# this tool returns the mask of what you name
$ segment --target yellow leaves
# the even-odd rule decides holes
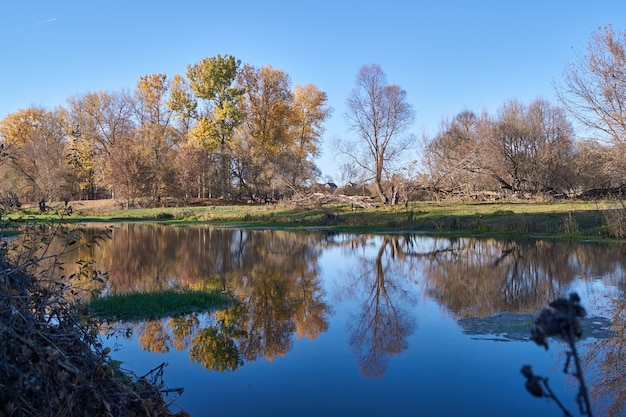
[[[297,136],[298,150],[301,156],[310,155],[315,155],[318,150],[317,144],[323,132],[323,122],[331,115],[331,110],[327,105],[327,95],[312,84],[308,84],[304,86],[296,86],[294,93],[294,99],[292,105],[294,116],[294,126],[297,130],[293,133]]]
[[[165,74],[152,74],[140,77],[136,87],[135,93],[139,103],[139,111],[145,115],[141,119],[147,119],[143,123],[159,124],[168,118],[166,108],[166,100],[170,85]]]
[[[194,116],[196,112],[197,103],[186,81],[183,77],[177,75],[172,78],[170,95],[167,101],[167,106],[184,120],[188,119]]]
[[[223,56],[219,55],[209,58],[205,58],[193,65],[189,65],[187,69],[187,76],[190,81],[190,87],[198,98],[214,102],[219,106],[221,101],[228,100],[228,93],[233,96],[234,91],[229,91],[237,76],[241,62],[230,55]]]
[[[202,148],[210,152],[214,151],[220,146],[220,142],[216,134],[215,120],[204,118],[199,120],[195,127],[191,128],[188,134],[189,141],[194,145]]]
[[[32,139],[38,132],[39,128],[43,126],[45,119],[49,114],[46,110],[39,108],[30,108],[17,111],[6,116],[0,123],[0,139],[7,145],[13,145],[22,146],[26,142]]]

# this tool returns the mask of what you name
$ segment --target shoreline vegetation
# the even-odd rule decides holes
[[[444,202],[412,202],[405,206],[364,208],[354,204],[330,204],[309,207],[287,203],[259,205],[237,203],[233,204],[219,199],[204,199],[190,202],[185,205],[174,202],[165,202],[162,207],[142,208],[124,208],[126,203],[114,200],[97,200],[50,204],[43,213],[35,206],[26,206],[4,217],[15,222],[26,221],[59,220],[66,223],[151,221],[168,224],[183,225],[204,224],[227,227],[308,229],[318,228],[342,232],[416,232],[455,236],[518,237],[544,237],[581,240],[621,240],[626,238],[626,207],[621,200],[600,200],[596,201],[568,200],[551,202],[515,200],[507,201],[466,203]]]
[[[35,273],[32,266],[55,257],[36,255],[38,249],[45,248],[46,242],[53,234],[49,228],[29,225],[35,231],[34,238],[20,238],[18,251],[23,250],[17,257],[13,255],[14,249],[7,240],[0,241],[0,415],[10,417],[35,416],[121,416],[188,417],[184,410],[174,412],[169,408],[182,393],[184,388],[166,388],[163,383],[164,363],[140,376],[123,369],[120,363],[109,356],[111,349],[103,346],[98,337],[100,320],[90,314],[74,297],[74,284],[70,285],[65,277],[57,275],[52,268],[41,274]],[[58,261],[53,261],[54,269],[63,271]],[[28,229],[23,236],[33,235]],[[90,278],[86,275],[74,278]]]

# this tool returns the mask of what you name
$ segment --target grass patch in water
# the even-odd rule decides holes
[[[232,298],[218,289],[208,291],[202,290],[174,291],[170,290],[148,293],[137,293],[110,295],[92,300],[88,305],[89,311],[93,316],[116,320],[139,320],[180,315],[197,311],[206,311],[226,307],[233,302]]]

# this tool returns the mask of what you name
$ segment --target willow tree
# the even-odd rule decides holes
[[[232,137],[236,128],[241,124],[243,114],[238,107],[238,101],[242,91],[234,85],[242,62],[229,55],[223,56],[217,56],[203,59],[187,68],[188,86],[193,95],[185,93],[182,83],[176,83],[169,105],[183,118],[191,118],[195,120],[195,125],[191,127],[187,134],[190,142],[211,154],[217,154],[220,163],[219,178],[222,197],[229,193],[230,185],[230,158],[228,152],[228,144]]]
[[[393,186],[385,188],[385,180],[391,180],[394,173],[392,169],[395,163],[401,159],[402,155],[415,141],[412,135],[404,135],[404,131],[411,125],[414,119],[414,112],[411,105],[406,100],[406,91],[396,85],[389,85],[385,74],[380,66],[376,64],[362,66],[357,76],[355,85],[347,100],[346,119],[350,127],[357,135],[358,139],[353,141],[345,140],[337,143],[338,149],[360,168],[370,174],[382,203],[387,204],[395,204]]]

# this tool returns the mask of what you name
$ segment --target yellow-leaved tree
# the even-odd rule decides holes
[[[209,178],[209,182],[215,183],[222,197],[227,197],[231,192],[230,157],[228,146],[236,128],[240,125],[243,115],[239,109],[238,102],[242,92],[235,84],[241,61],[229,55],[217,55],[213,57],[203,59],[187,68],[187,83],[179,77],[175,79],[171,96],[168,104],[188,127],[187,136],[189,143],[204,150],[207,154],[207,158],[212,159],[219,167],[215,172],[214,178]],[[210,171],[203,174],[210,175]]]

